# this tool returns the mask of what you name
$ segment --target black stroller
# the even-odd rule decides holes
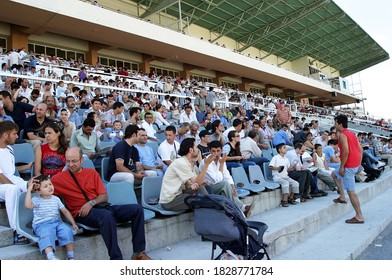
[[[209,194],[207,195],[196,195],[190,196],[185,199],[185,203],[194,211],[194,228],[197,234],[201,235],[203,241],[212,241],[212,250],[211,259],[219,260],[225,253],[231,253],[242,256],[246,260],[261,260],[265,256],[269,261],[270,258],[266,250],[267,245],[263,241],[263,236],[268,227],[265,223],[252,221],[247,221],[240,209],[229,199],[220,195]],[[214,259],[214,254],[217,244],[223,251]]]

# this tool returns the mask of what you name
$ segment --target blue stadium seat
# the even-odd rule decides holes
[[[123,182],[109,182],[107,185],[108,202],[114,205],[134,204],[138,204],[138,202],[134,191],[133,184],[130,184],[132,183],[125,181],[121,181]],[[144,219],[146,220],[151,219],[155,217],[155,212],[152,211],[147,209],[144,209]]]

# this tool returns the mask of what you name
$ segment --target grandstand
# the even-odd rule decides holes
[[[86,67],[89,79],[85,81],[63,81],[91,91],[95,88],[100,88],[102,92],[117,91],[134,95],[138,92],[147,93],[161,101],[166,93],[182,99],[186,96],[180,91],[172,90],[175,83],[184,85],[186,89],[193,88],[193,100],[201,87],[212,87],[217,94],[216,106],[234,108],[250,92],[259,111],[270,111],[268,101],[284,100],[289,105],[293,116],[306,117],[308,121],[315,119],[320,120],[320,127],[327,129],[333,124],[333,116],[339,112],[333,108],[340,105],[356,104],[362,101],[348,91],[345,77],[388,59],[390,55],[331,0],[239,1],[198,1],[176,0],[158,1],[151,0],[117,1],[110,0],[88,1],[15,0],[2,2],[3,12],[0,16],[0,44],[4,51],[0,60],[5,59],[7,50],[25,48],[37,57],[37,72],[44,68],[46,75],[31,76],[24,72],[0,72],[0,76],[12,78],[29,78],[29,83],[51,81],[55,87],[65,68],[72,77],[77,76],[81,66]],[[192,226],[193,216],[191,212],[171,217],[158,216],[146,222],[148,250],[158,249],[195,236]],[[12,240],[4,208],[0,210],[0,227],[3,241],[0,255],[0,259],[42,259],[34,246],[26,246],[22,249],[9,251],[12,244],[5,240]],[[75,250],[81,259],[106,259],[105,247],[99,235],[76,236]],[[372,132],[377,136],[390,136],[390,124],[376,124],[376,120],[368,120],[352,115],[350,128],[357,132],[361,131]],[[253,195],[257,202],[254,215],[274,211],[279,205],[279,190]],[[286,242],[293,238],[298,242],[326,226],[332,217],[338,217],[343,213],[337,213],[330,205],[317,210],[318,228],[313,228],[300,237],[287,237]],[[369,200],[386,189],[390,175],[386,174],[380,180],[364,190],[361,198]],[[283,250],[276,236],[290,230],[282,226],[269,234],[268,238],[276,255]],[[130,255],[128,230],[119,229],[119,238],[126,255]],[[166,87],[161,91],[157,86],[161,77]],[[49,63],[38,59],[47,55],[50,59]],[[106,82],[92,83],[94,76]],[[119,69],[127,69],[128,75],[119,74]],[[310,217],[303,217],[296,224],[301,224]],[[143,87],[146,80],[148,85],[147,89]]]

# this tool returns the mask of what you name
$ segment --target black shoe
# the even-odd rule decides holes
[[[327,196],[328,194],[328,193],[322,190],[320,190],[318,191],[322,193],[322,196]]]
[[[294,200],[296,199],[290,199],[289,197],[288,202],[289,204],[296,205],[297,203],[298,202]]]
[[[319,197],[323,196],[321,192],[317,191],[319,192],[310,192],[310,195],[313,197]]]

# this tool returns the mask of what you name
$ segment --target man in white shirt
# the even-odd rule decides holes
[[[329,132],[328,131],[324,131],[321,135],[322,136],[318,136],[313,139],[313,145],[318,144],[320,144],[321,145],[323,149],[328,145],[329,136]]]
[[[211,155],[215,158],[208,167],[207,172],[205,177],[206,189],[211,191],[215,194],[223,195],[233,201],[239,209],[241,209],[247,217],[250,216],[250,211],[253,207],[253,203],[249,205],[245,205],[244,202],[239,199],[234,184],[232,177],[227,169],[226,162],[227,155],[225,152],[221,158],[222,148],[222,144],[218,141],[213,141],[209,143]],[[202,171],[204,164],[204,159],[200,162],[199,170]]]
[[[176,132],[176,128],[173,126],[170,126],[166,127],[165,132],[166,140],[161,143],[158,148],[157,155],[158,153],[158,157],[165,165],[165,167],[168,167],[175,159],[180,157],[178,153],[179,147],[180,147],[180,143],[176,141],[175,142]]]
[[[144,128],[147,134],[148,140],[157,141],[158,141],[155,136],[156,131],[153,126],[153,120],[154,120],[153,116],[151,112],[146,112],[148,113],[145,113],[144,119],[141,124],[141,127]]]
[[[260,132],[258,132],[254,130],[250,130],[247,137],[246,138],[241,140],[240,149],[241,149],[241,153],[243,157],[245,160],[254,162],[262,168],[264,162],[269,162],[269,160],[263,157],[262,153],[255,140],[259,133]]]
[[[16,234],[16,208],[17,198],[21,192],[25,192],[27,190],[26,186],[27,182],[15,175],[15,161],[13,149],[10,145],[14,145],[16,140],[18,137],[18,126],[14,123],[10,121],[4,121],[0,123],[0,186],[0,199],[5,201],[8,219],[10,226],[14,231],[15,240],[15,244],[26,244],[28,240]]]
[[[288,151],[286,155],[290,162],[290,164],[296,164],[296,168],[290,172],[289,171],[289,176],[293,179],[299,182],[300,188],[300,193],[302,197],[307,198],[324,196],[329,193],[319,190],[316,182],[313,177],[312,173],[307,167],[307,163],[308,159],[305,157],[303,157],[306,151],[306,146],[302,143],[296,143],[293,150]],[[312,159],[309,154],[309,160],[313,160]]]
[[[186,122],[189,123],[196,122],[198,123],[196,116],[196,114],[192,111],[192,107],[191,106],[187,106],[183,109],[185,110],[180,114],[180,123]]]
[[[30,97],[30,95],[32,91],[31,87],[30,89],[29,87],[29,83],[28,79],[24,78],[21,83],[21,85],[18,95],[21,96],[26,97],[26,98]]]

